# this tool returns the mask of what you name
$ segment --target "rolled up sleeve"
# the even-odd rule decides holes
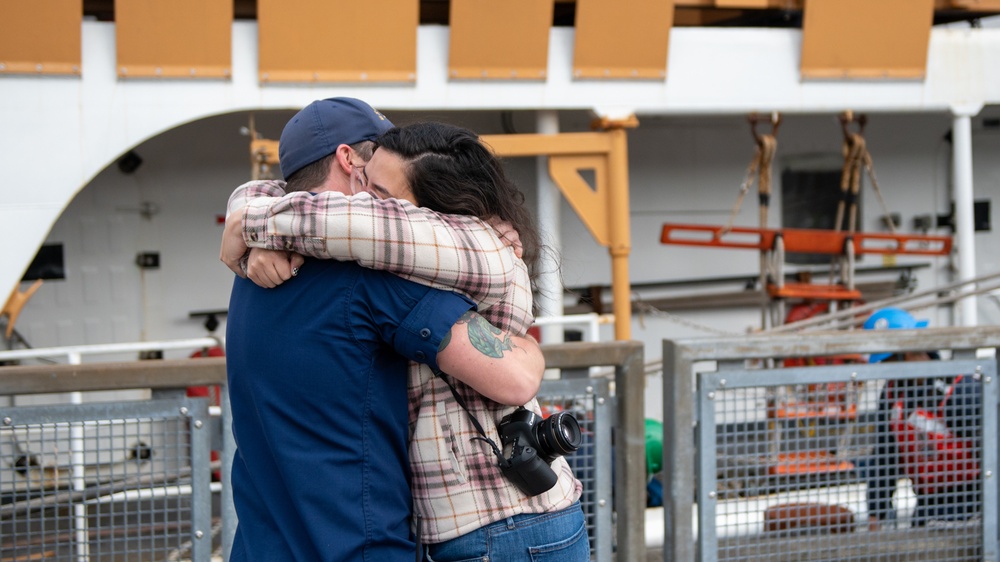
[[[469,310],[476,310],[476,303],[461,295],[441,290],[429,290],[426,294],[406,317],[397,330],[393,345],[397,352],[411,360],[428,365],[435,369],[439,368],[436,359],[441,342],[461,316]]]

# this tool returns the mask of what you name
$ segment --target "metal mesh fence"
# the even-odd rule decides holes
[[[984,455],[984,412],[991,412],[994,424],[997,407],[996,393],[982,390],[993,377],[975,371],[976,364],[930,361],[916,367],[912,364],[855,365],[735,372],[701,377],[698,391],[702,410],[698,446],[711,454],[700,455],[699,481],[709,484],[698,494],[700,545],[721,560],[827,560],[850,561],[888,560],[967,561],[984,559],[984,540],[996,541],[996,529],[985,532],[983,479],[995,472],[996,454]],[[990,507],[990,520],[995,523],[995,511]]]
[[[206,427],[207,401],[187,399],[142,401],[120,403],[3,408],[0,434],[0,560],[130,561],[176,559],[206,559],[210,545],[211,494],[208,484],[208,432],[201,430]],[[193,475],[192,466],[204,467]],[[203,537],[207,548],[197,546]]]
[[[545,416],[561,411],[570,411],[579,423],[582,435],[582,443],[577,451],[565,457],[583,486],[583,493],[580,501],[585,514],[592,555],[598,560],[611,560],[611,457],[611,411],[608,393],[608,381],[604,379],[565,379],[543,381],[538,397],[539,402]]]

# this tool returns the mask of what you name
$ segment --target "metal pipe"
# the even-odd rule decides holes
[[[609,250],[612,261],[613,310],[615,318],[615,339],[620,340],[631,340],[631,289],[629,279],[628,259],[631,248],[630,237],[627,132],[624,128],[616,128],[608,132],[611,137],[612,147],[608,157],[608,169],[610,180],[609,207],[610,245]]]
[[[665,419],[663,424],[662,461],[663,471],[664,541],[663,562],[690,562],[696,560],[692,499],[695,487],[694,459],[695,451],[693,429],[695,420],[694,393],[691,358],[685,349],[674,341],[664,339],[662,348],[663,372],[663,412],[670,412],[670,417]]]
[[[539,260],[539,274],[536,282],[538,287],[537,302],[539,311],[546,316],[563,317],[564,309],[562,297],[563,289],[559,273],[557,254],[561,249],[561,222],[560,207],[562,198],[560,191],[553,181],[549,172],[549,155],[536,156],[538,223],[543,242],[551,251],[541,253]],[[559,119],[558,112],[554,110],[537,111],[537,129],[539,134],[550,134],[554,135],[559,133]],[[559,325],[544,325],[541,329],[543,343],[563,343],[564,333]]]
[[[222,485],[220,515],[222,519],[222,537],[223,559],[228,561],[231,555],[237,523],[237,517],[234,503],[231,476],[236,447],[235,439],[232,429],[232,411],[228,389],[228,385],[222,385],[220,389],[221,415],[222,428],[221,481]]]
[[[86,489],[84,455],[85,450],[83,425],[79,423],[73,423],[70,427],[71,475],[71,488],[75,491],[81,491]],[[74,520],[74,528],[76,536],[76,557],[78,562],[88,562],[90,558],[87,505],[81,502],[73,504]],[[82,363],[82,354],[79,350],[68,353],[68,362],[73,365],[78,365]],[[78,405],[82,404],[82,392],[75,391],[70,394],[70,404]]]
[[[958,279],[967,281],[975,277],[974,201],[972,154],[971,118],[982,110],[982,104],[957,106],[952,108],[953,120],[952,134],[953,162],[954,222],[958,253]],[[968,299],[960,302],[958,309],[958,324],[965,326],[977,326],[976,299]]]

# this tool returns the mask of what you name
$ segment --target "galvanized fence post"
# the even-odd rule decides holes
[[[645,562],[645,510],[646,502],[645,421],[644,410],[645,378],[643,344],[635,341],[615,341],[617,342],[555,344],[542,346],[546,359],[546,366],[550,368],[582,368],[596,366],[613,366],[615,370],[615,396],[616,402],[614,507],[617,518],[616,526],[617,542],[616,560],[620,562]]]

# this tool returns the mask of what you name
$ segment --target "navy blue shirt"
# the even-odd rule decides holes
[[[232,474],[234,501],[239,520],[231,560],[291,561],[413,561],[416,549],[410,533],[411,500],[407,448],[407,359],[435,365],[438,345],[459,317],[476,305],[457,294],[430,289],[384,272],[365,269],[351,262],[309,260],[294,279],[274,289],[264,289],[238,277],[233,286],[227,324],[227,368],[237,451]]]

